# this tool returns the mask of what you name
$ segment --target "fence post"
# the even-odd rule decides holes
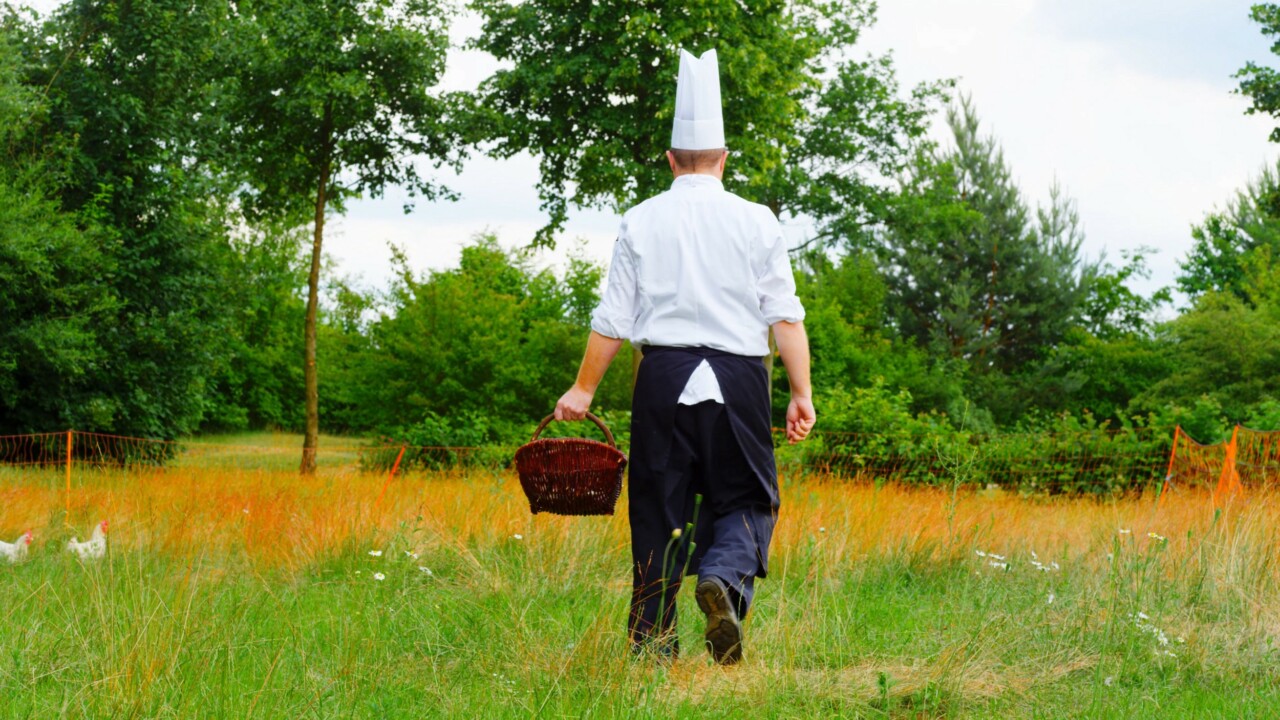
[[[376,509],[380,511],[387,490],[391,481],[397,473],[399,466],[407,448],[407,444],[402,444],[399,453],[385,482],[376,504]]]
[[[1231,438],[1227,446],[1222,473],[1214,493],[1215,504],[1220,505],[1225,498],[1243,493],[1236,464],[1238,432],[1241,426],[1235,425]]]
[[[1162,505],[1172,477],[1173,469],[1178,441],[1181,434],[1180,425],[1175,425],[1175,430],[1171,452],[1166,474],[1157,499],[1157,506]]]
[[[64,524],[69,527],[69,518],[71,499],[72,452],[73,440],[73,430],[68,429],[66,439],[66,476],[65,503]]]

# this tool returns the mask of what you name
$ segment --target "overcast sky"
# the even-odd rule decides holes
[[[1268,43],[1248,17],[1250,0],[881,0],[878,22],[858,46],[875,53],[892,51],[903,86],[944,77],[957,78],[959,91],[971,95],[987,132],[996,134],[1028,202],[1043,202],[1055,177],[1078,203],[1090,256],[1104,252],[1118,263],[1121,251],[1146,245],[1157,249],[1148,290],[1173,283],[1177,262],[1191,246],[1190,228],[1275,158],[1280,148],[1267,142],[1270,118],[1245,116],[1246,100],[1230,93],[1237,83],[1229,77],[1249,59],[1273,65]],[[464,197],[456,203],[420,204],[411,215],[402,214],[403,194],[354,202],[346,216],[331,223],[327,246],[343,272],[361,275],[367,284],[381,287],[389,275],[387,242],[403,245],[416,269],[441,268],[456,264],[460,246],[476,233],[491,228],[507,245],[524,244],[544,221],[536,195],[536,160],[526,157],[505,161],[473,159],[460,176],[442,178]],[[606,263],[618,220],[612,212],[574,212],[555,258],[581,238],[588,256]],[[497,66],[486,54],[458,51],[451,55],[445,84],[451,88],[470,89]],[[476,32],[477,20],[463,15],[452,28],[457,42]],[[45,13],[59,2],[37,0],[26,3]],[[788,230],[797,243],[808,229],[798,224]]]

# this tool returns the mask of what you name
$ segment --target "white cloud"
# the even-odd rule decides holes
[[[1217,0],[1121,3],[1101,2],[1063,3],[1050,0],[956,3],[945,0],[921,0],[881,5],[880,22],[866,37],[869,47],[878,51],[892,49],[902,79],[909,84],[940,77],[959,77],[959,91],[971,94],[987,131],[996,134],[1028,201],[1044,200],[1055,177],[1077,201],[1087,235],[1086,249],[1092,256],[1104,251],[1117,261],[1119,251],[1147,244],[1160,252],[1152,261],[1154,276],[1147,289],[1173,283],[1177,262],[1191,245],[1190,226],[1227,198],[1277,152],[1266,140],[1271,125],[1266,119],[1244,116],[1245,100],[1231,94],[1232,80],[1200,72],[1174,72],[1188,63],[1181,55],[1191,54],[1204,64],[1239,68],[1247,59],[1268,60],[1255,54],[1256,45],[1237,48],[1238,54],[1219,41],[1187,46],[1164,34],[1171,22],[1142,23],[1144,17],[1158,18],[1164,8],[1180,22],[1171,24],[1183,31],[1188,18],[1227,16],[1212,27],[1231,26],[1238,37],[1260,35],[1247,19],[1247,4]],[[1151,52],[1142,48],[1163,48],[1180,56],[1166,65],[1150,63]]]

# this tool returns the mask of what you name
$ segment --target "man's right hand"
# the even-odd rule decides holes
[[[581,388],[576,384],[558,400],[554,413],[556,421],[575,420],[581,420],[585,418],[586,413],[589,409],[593,394]]]
[[[816,422],[816,413],[811,398],[793,395],[789,404],[786,416],[787,421],[786,428],[787,439],[790,444],[795,444],[804,440],[808,435]]]

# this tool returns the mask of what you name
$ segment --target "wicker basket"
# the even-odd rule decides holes
[[[522,487],[529,501],[532,513],[546,512],[561,515],[612,515],[621,490],[623,472],[627,462],[626,456],[617,449],[612,434],[602,421],[590,413],[585,416],[595,423],[604,433],[607,443],[581,438],[537,438],[555,416],[548,416],[539,425],[530,442],[519,448],[514,456]]]

